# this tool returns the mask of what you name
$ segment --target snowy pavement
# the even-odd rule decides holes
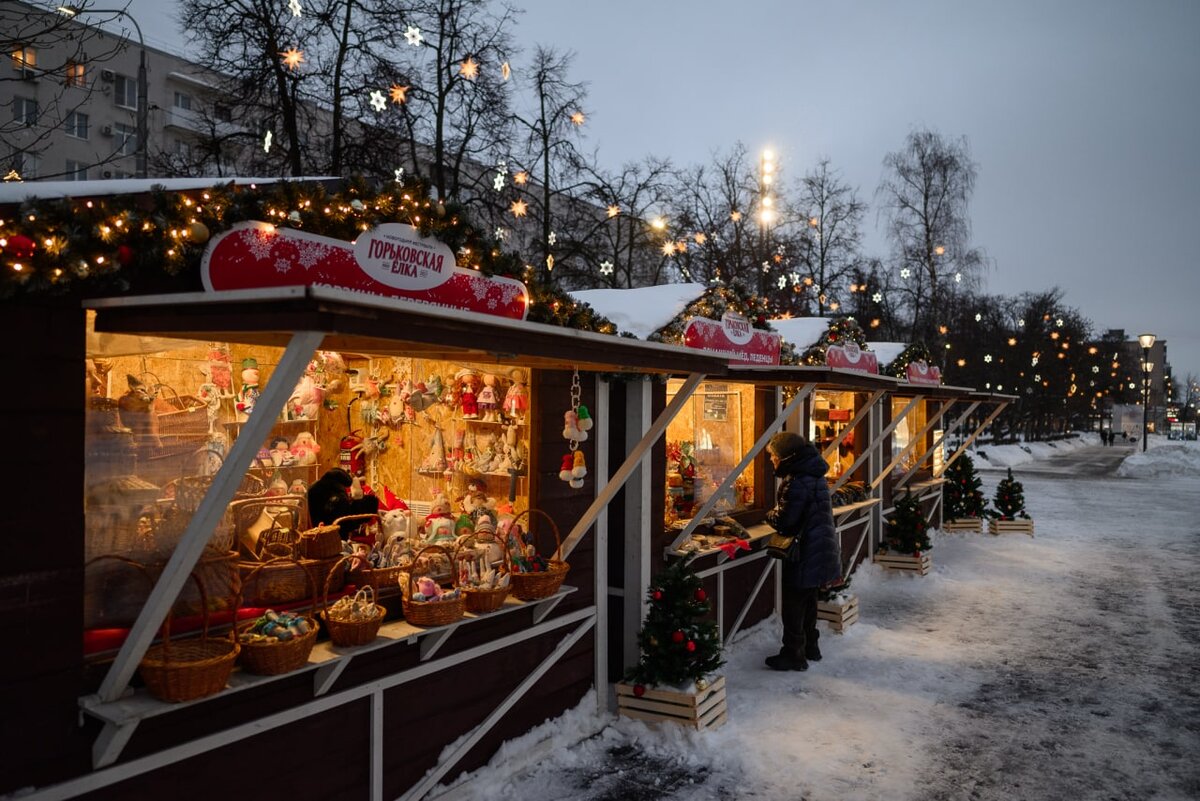
[[[1195,443],[1152,443],[1149,454],[1079,443],[1057,447],[1015,466],[1038,536],[937,534],[932,552],[936,571],[927,577],[890,575],[867,563],[855,575],[852,589],[861,597],[862,617],[845,635],[822,634],[825,659],[804,673],[774,673],[762,667],[762,658],[778,648],[778,620],[769,620],[744,633],[727,652],[729,723],[709,733],[654,728],[626,719],[597,719],[593,699],[503,748],[490,764],[446,794],[445,798],[601,801],[675,799],[888,799],[1150,799],[1168,801],[1200,798],[1200,523],[1200,450]],[[989,499],[1003,471],[981,470]]]

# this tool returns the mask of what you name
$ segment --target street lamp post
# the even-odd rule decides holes
[[[770,257],[768,253],[769,237],[769,228],[774,221],[777,213],[774,207],[774,197],[770,188],[775,179],[776,166],[775,153],[770,149],[764,149],[760,156],[760,199],[759,220],[760,224],[759,251],[765,260],[764,265],[769,263]],[[766,294],[768,283],[766,266],[758,267],[759,277],[760,296]]]
[[[1148,411],[1150,396],[1150,390],[1151,372],[1153,368],[1153,363],[1149,361],[1150,351],[1156,340],[1156,335],[1150,333],[1138,335],[1138,341],[1143,353],[1143,429],[1142,434],[1143,452],[1147,451],[1148,417]]]
[[[134,17],[123,9],[84,9],[77,6],[58,6],[58,12],[67,18],[73,18],[85,11],[91,14],[110,14],[127,18],[133,25],[138,35],[140,52],[137,80],[138,87],[137,98],[138,104],[136,126],[137,147],[135,153],[135,166],[136,178],[147,178],[148,100],[147,66],[146,62],[147,54],[143,35],[140,26]]]

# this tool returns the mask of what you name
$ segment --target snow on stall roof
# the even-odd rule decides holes
[[[885,366],[896,359],[903,351],[907,347],[907,343],[889,342],[868,342],[867,347],[876,354],[879,365],[881,368]]]
[[[30,199],[53,199],[67,197],[88,197],[149,192],[157,186],[167,191],[177,191],[203,189],[231,184],[244,185],[256,184],[265,185],[287,181],[296,183],[317,181],[340,180],[335,176],[320,176],[289,178],[267,177],[214,177],[182,178],[111,179],[82,181],[47,181],[11,182],[0,184],[0,203],[20,203]]]
[[[793,345],[797,350],[802,351],[814,344],[827,332],[830,320],[822,317],[795,317],[793,318],[778,318],[769,320],[770,325],[781,335],[785,341]]]
[[[569,294],[578,301],[586,303],[597,313],[615,324],[619,332],[632,334],[643,339],[670,323],[691,303],[699,298],[707,288],[702,283],[677,283],[628,289],[603,289],[577,290]]]

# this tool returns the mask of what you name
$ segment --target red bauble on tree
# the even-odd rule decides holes
[[[654,590],[652,594],[652,600],[658,601],[662,600],[663,594],[661,590]]]
[[[645,687],[640,684],[634,685],[633,691],[635,696],[640,697],[644,696],[645,691]]]
[[[701,602],[705,601],[707,596],[706,593],[703,589],[696,589],[694,596],[697,602]]]
[[[694,652],[697,646],[695,642],[689,640],[686,645],[686,649],[690,652]]]
[[[116,252],[117,261],[124,266],[129,266],[134,261],[134,251],[129,245],[119,245]]]
[[[677,630],[671,634],[672,642],[677,643],[677,644],[683,642],[685,636],[682,630]]]
[[[20,234],[14,234],[5,238],[6,243],[3,248],[10,257],[14,258],[25,259],[29,258],[33,255],[35,247],[35,241],[28,237]]]

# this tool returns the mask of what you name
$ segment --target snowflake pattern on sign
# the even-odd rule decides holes
[[[255,230],[247,244],[247,248],[252,256],[259,261],[267,260],[270,256],[275,244],[275,238],[273,234],[266,231]]]
[[[298,262],[303,269],[308,270],[329,256],[333,249],[327,245],[319,243],[313,243],[310,247],[301,249],[298,258]]]
[[[275,270],[280,273],[287,273],[291,268],[291,263],[288,259],[280,258],[275,260]]]

